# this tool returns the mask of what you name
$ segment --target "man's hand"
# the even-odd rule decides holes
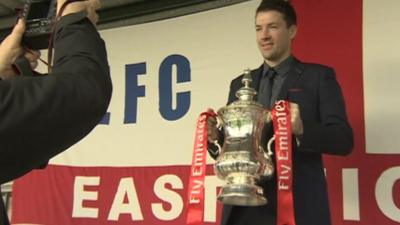
[[[295,103],[290,103],[291,122],[292,129],[292,133],[297,137],[301,137],[303,134],[303,123],[301,117],[299,105]]]
[[[64,10],[61,16],[64,16],[72,13],[76,13],[85,10],[88,12],[88,16],[87,16],[92,23],[95,24],[98,22],[98,15],[96,12],[101,6],[100,0],[87,0],[85,1],[73,2],[68,4]],[[67,1],[65,0],[58,0],[57,3],[57,15],[60,10],[62,5]]]
[[[214,143],[217,140],[219,140],[219,136],[220,134],[217,127],[217,121],[215,117],[208,117],[207,122],[207,126],[208,142]],[[212,111],[212,109],[208,109],[207,111]]]
[[[30,62],[32,69],[35,69],[39,63],[37,61],[40,55],[40,53],[36,51],[25,51],[21,45],[21,41],[25,30],[25,25],[22,19],[19,19],[17,24],[12,31],[12,33],[4,39],[0,46],[0,75],[1,79],[9,79],[14,77],[18,74],[14,70],[12,66],[16,59],[22,55]]]

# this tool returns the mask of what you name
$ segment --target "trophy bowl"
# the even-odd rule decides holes
[[[219,127],[224,129],[224,142],[214,167],[217,177],[225,181],[226,185],[222,186],[218,199],[225,204],[248,206],[255,206],[267,204],[267,200],[263,194],[263,189],[255,183],[261,179],[268,178],[272,176],[274,172],[274,166],[271,158],[272,152],[265,152],[261,145],[261,138],[264,127],[271,122],[271,116],[270,111],[266,109],[260,104],[253,100],[257,92],[253,89],[249,87],[251,80],[250,71],[246,70],[244,77],[241,82],[245,85],[235,93],[238,100],[218,110],[217,115],[217,119],[219,123]]]

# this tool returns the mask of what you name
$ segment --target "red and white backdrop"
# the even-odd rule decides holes
[[[114,87],[113,97],[108,113],[100,125],[88,136],[66,152],[53,159],[45,170],[37,170],[15,182],[13,200],[13,224],[28,223],[54,225],[130,224],[147,225],[185,224],[185,200],[194,139],[195,123],[199,113],[210,107],[217,109],[225,105],[230,80],[238,75],[247,67],[256,68],[263,62],[256,47],[254,29],[254,11],[258,4],[258,0],[191,15],[157,22],[102,31],[102,35],[107,44]],[[309,0],[305,1],[293,0],[299,19],[299,31],[295,43],[295,55],[304,61],[317,62],[334,67],[345,96],[348,113],[355,135],[355,150],[349,157],[325,157],[326,169],[334,225],[392,225],[400,223],[400,116],[400,110],[396,96],[400,96],[400,78],[397,73],[400,60],[400,44],[398,40],[400,22],[400,1],[396,0]],[[219,224],[221,206],[216,200],[218,186],[222,184],[214,175],[212,169],[213,160],[208,158],[209,165],[206,179],[204,224]]]

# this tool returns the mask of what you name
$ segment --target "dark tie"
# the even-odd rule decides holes
[[[276,78],[277,72],[272,68],[270,68],[267,72],[262,78],[260,84],[258,102],[267,108],[270,109],[271,105],[271,98],[273,93],[272,92],[274,82],[275,76]]]

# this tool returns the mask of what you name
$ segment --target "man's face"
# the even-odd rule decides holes
[[[279,12],[271,10],[271,11],[257,13],[255,21],[256,29],[256,40],[261,53],[266,61],[270,66],[274,66],[278,64],[285,59],[291,54],[291,40],[295,37],[296,33],[296,26],[294,25],[287,27],[286,21],[284,20],[283,15]]]

